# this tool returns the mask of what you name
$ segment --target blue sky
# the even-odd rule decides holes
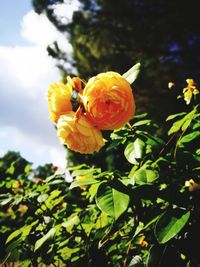
[[[0,5],[0,44],[3,45],[22,45],[28,43],[20,37],[20,22],[22,18],[28,11],[32,9],[31,2],[30,0],[1,0]]]
[[[71,54],[71,47],[66,37],[59,33],[43,14],[39,15],[34,12],[31,5],[31,1],[27,0],[1,0],[0,5],[0,105],[0,157],[9,150],[18,151],[24,157],[36,166],[51,162],[56,165],[65,166],[66,151],[59,142],[53,124],[49,119],[46,95],[49,84],[60,80],[60,74],[58,70],[55,66],[55,62],[47,55],[46,46],[56,40],[66,53]],[[73,0],[73,5],[69,6],[66,0],[65,4],[56,6],[56,11],[58,16],[65,16],[67,20],[71,19],[73,11],[77,8],[77,2]]]

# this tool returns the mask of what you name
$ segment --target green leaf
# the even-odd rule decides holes
[[[190,125],[192,121],[192,119],[187,119],[189,120],[186,120],[183,124],[181,128],[182,131],[185,131]]]
[[[166,121],[168,121],[180,116],[182,116],[186,114],[186,112],[182,112],[180,113],[171,115],[167,117]]]
[[[37,201],[40,203],[47,201],[45,200],[50,196],[48,194],[44,193],[45,194],[40,194],[42,195],[38,196]]]
[[[170,135],[180,130],[182,125],[183,125],[184,121],[183,118],[182,120],[176,121],[172,126],[168,132],[168,135]]]
[[[179,142],[179,144],[188,143],[199,137],[200,137],[200,132],[198,131],[194,131],[196,132],[193,132],[184,136],[183,137]]]
[[[50,185],[54,185],[59,184],[65,182],[65,180],[63,179],[56,179],[54,180],[49,182],[48,184]]]
[[[74,170],[71,175],[72,177],[79,176],[85,176],[89,174],[93,174],[95,172],[100,172],[100,169],[97,169],[91,168],[89,169],[82,169]]]
[[[121,138],[113,140],[109,146],[107,147],[106,151],[108,151],[112,150],[112,149],[117,147],[118,145],[122,144],[127,140],[124,138]]]
[[[27,237],[31,230],[33,226],[37,224],[38,222],[38,220],[35,221],[31,224],[30,225],[26,225],[15,231],[9,235],[6,241],[6,244],[12,240],[16,237],[20,235],[21,236],[22,234],[22,238],[20,239],[24,240],[25,238],[26,237]]]
[[[10,202],[12,201],[12,197],[8,197],[8,198],[0,200],[0,205],[2,206],[6,205]]]
[[[41,238],[36,241],[34,251],[36,251],[40,248],[48,241],[53,239],[56,232],[56,230],[57,229],[53,228],[51,229],[46,233],[48,234],[46,234]]]
[[[140,169],[135,172],[133,176],[134,179],[136,183],[140,185],[145,184],[152,183],[159,177],[159,173],[156,171],[151,170],[147,169],[140,168]]]
[[[66,228],[79,224],[80,220],[78,216],[76,214],[75,216],[73,215],[74,216],[67,221],[62,223],[62,225],[65,229]]]
[[[24,227],[21,228],[11,233],[8,237],[6,241],[6,243],[10,242],[12,240],[16,237],[20,235],[21,235],[22,232]]]
[[[200,156],[193,154],[192,153],[192,157],[197,161],[200,162]]]
[[[137,78],[140,71],[141,64],[139,63],[136,64],[125,73],[121,76],[129,82],[129,84],[132,84],[136,79]]]
[[[196,110],[197,109],[193,109],[192,111],[182,118],[182,119],[175,122],[174,122],[172,126],[168,132],[168,135],[172,134],[180,130],[181,128],[183,132],[184,131],[188,128],[195,116],[194,117]]]
[[[154,232],[155,230],[155,235],[159,243],[162,244],[167,242],[182,230],[182,229],[188,221],[190,217],[190,211],[185,210],[178,208],[175,209],[167,211],[160,216],[155,226]]]
[[[136,127],[144,125],[148,125],[152,123],[152,121],[147,119],[148,120],[142,120],[137,122],[132,125],[132,126]]]
[[[25,261],[21,262],[21,267],[27,267],[32,266],[32,264],[31,260],[27,259],[29,260],[23,260]]]
[[[95,183],[99,183],[102,182],[98,180],[93,178],[93,177],[89,175],[90,176],[83,176],[83,178],[81,179],[77,179],[73,182],[71,184],[69,188],[69,189],[73,189],[73,188],[81,186],[95,184]]]
[[[96,199],[97,206],[104,212],[109,215],[115,218],[116,221],[120,216],[123,212],[124,213],[128,206],[129,202],[129,197],[128,195],[117,190],[113,188],[109,185],[106,183],[102,183],[99,187],[97,192]]]
[[[59,254],[61,254],[62,259],[65,260],[71,259],[72,254],[73,254],[79,251],[81,249],[79,248],[73,248],[65,247],[59,250],[58,251]]]
[[[137,138],[133,143],[129,143],[126,147],[124,153],[126,158],[129,162],[133,164],[137,164],[137,159],[141,159],[144,153],[145,149],[145,144],[141,139]]]

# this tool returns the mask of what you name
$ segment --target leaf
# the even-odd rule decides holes
[[[27,235],[28,237],[28,235],[30,232],[33,226],[37,224],[38,222],[38,220],[35,221],[31,224],[30,225],[26,225],[15,231],[9,235],[6,241],[6,244],[12,240],[16,237],[20,235],[22,235],[22,239],[24,240]]]
[[[10,242],[12,240],[16,237],[20,235],[22,232],[24,227],[21,228],[11,233],[8,237],[6,241],[6,243]]]
[[[89,168],[91,169],[84,169],[74,170],[71,175],[72,177],[79,176],[85,176],[89,174],[91,174],[97,171],[97,172],[101,170],[99,169]]]
[[[36,251],[40,248],[48,241],[53,239],[56,232],[56,230],[57,229],[53,228],[51,229],[46,233],[48,234],[46,234],[41,238],[36,241],[34,251]]]
[[[177,121],[172,125],[172,126],[168,132],[168,135],[170,135],[180,130],[182,125],[183,125],[184,121],[184,119],[181,120]]]
[[[192,119],[189,119],[185,121],[181,128],[183,132],[184,131],[190,126],[190,125],[192,121]]]
[[[45,200],[50,196],[48,194],[44,193],[45,194],[40,194],[42,195],[38,196],[37,201],[40,203],[47,201]]]
[[[137,255],[133,257],[129,265],[127,266],[130,267],[143,267],[144,265],[142,259],[139,255]]]
[[[25,261],[21,262],[21,267],[28,267],[32,265],[32,264],[31,260],[27,259],[29,260],[23,260]]]
[[[27,236],[28,236],[31,231],[33,224],[29,225],[28,225],[24,227],[23,228],[23,229],[21,237],[22,240],[25,240]]]
[[[183,132],[184,131],[189,127],[189,126],[191,122],[194,118],[194,117],[196,110],[197,109],[193,109],[192,111],[182,118],[182,119],[175,122],[174,122],[172,126],[168,132],[168,135],[172,134],[180,130],[181,128]]]
[[[137,138],[133,143],[129,143],[126,147],[124,153],[126,158],[129,162],[133,164],[137,164],[137,159],[141,159],[144,153],[145,148],[145,144],[141,139]]]
[[[147,119],[148,120],[142,120],[137,122],[132,125],[132,126],[136,127],[144,125],[148,125],[151,124],[152,121]]]
[[[62,223],[62,226],[66,228],[71,227],[69,226],[73,226],[79,224],[80,220],[78,216],[76,215],[74,216],[67,221]]]
[[[200,137],[200,132],[194,131],[196,132],[193,132],[184,136],[183,137],[179,142],[179,144],[188,143],[199,137]]]
[[[67,260],[71,258],[72,254],[73,254],[79,251],[81,249],[79,248],[71,248],[65,247],[61,249],[58,251],[59,255],[60,253],[63,260]]]
[[[126,139],[122,138],[118,138],[120,139],[116,139],[112,141],[110,145],[106,148],[106,152],[107,151],[113,150],[112,149],[117,147],[119,145],[124,143]]]
[[[17,262],[19,260],[20,254],[18,249],[16,248],[17,249],[13,249],[9,257],[9,261],[13,262]]]
[[[125,73],[121,76],[129,82],[129,84],[132,84],[136,79],[140,71],[141,64],[139,63],[136,64]]]
[[[96,199],[97,206],[104,212],[109,215],[115,218],[116,221],[120,216],[123,212],[124,213],[128,206],[129,202],[129,197],[128,195],[117,190],[113,188],[109,185],[106,183],[102,183],[99,187],[97,192]]]
[[[159,243],[162,244],[167,242],[182,230],[182,229],[188,221],[190,217],[190,211],[185,210],[178,208],[175,209],[167,211],[160,216],[155,226],[154,232],[155,230],[155,235]]]
[[[159,245],[154,245],[150,248],[149,253],[146,264],[147,267],[160,267],[164,265],[166,266],[165,261],[163,261],[165,258],[166,244],[165,246]]]
[[[65,182],[65,180],[63,179],[56,179],[54,180],[49,182],[48,184],[50,185],[54,185],[59,184]]]
[[[144,143],[149,145],[152,146],[164,145],[164,141],[160,138],[156,136],[154,136],[148,133],[144,132],[142,132],[138,133],[138,134]]]
[[[10,202],[12,201],[12,197],[8,197],[10,198],[2,199],[0,202],[1,207],[2,206],[6,205]]]
[[[98,183],[102,182],[98,180],[93,178],[92,176],[84,176],[83,179],[77,179],[73,182],[71,184],[69,188],[69,189],[73,189],[73,188],[85,185],[89,185],[97,183]]]
[[[155,181],[159,176],[159,173],[156,171],[151,170],[147,169],[140,168],[140,169],[135,172],[133,176],[134,179],[137,184],[141,185],[151,183]]]
[[[186,112],[182,112],[180,113],[171,115],[167,117],[166,121],[168,121],[180,116],[182,116],[186,114]]]

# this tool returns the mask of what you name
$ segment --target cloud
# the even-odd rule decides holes
[[[46,96],[47,89],[50,83],[60,80],[60,74],[52,58],[48,57],[46,50],[46,45],[56,40],[61,43],[65,48],[67,53],[71,54],[71,47],[68,43],[66,37],[57,31],[44,15],[37,15],[34,11],[30,11],[22,18],[21,25],[21,35],[27,42],[27,46],[0,46],[0,62],[1,66],[0,71],[0,129],[2,144],[0,151],[1,154],[7,150],[19,150],[23,156],[37,165],[51,162],[57,165],[65,165],[65,149],[59,144],[53,124],[49,121]]]
[[[65,0],[64,2],[60,4],[56,4],[54,7],[54,13],[59,19],[63,24],[65,24],[69,23],[72,19],[74,11],[79,10],[81,6],[81,3],[77,0]]]

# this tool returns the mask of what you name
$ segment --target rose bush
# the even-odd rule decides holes
[[[200,203],[199,199],[200,187],[200,116],[199,93],[192,94],[189,104],[184,97],[185,90],[179,98],[187,102],[186,109],[182,112],[168,116],[166,120],[166,125],[168,132],[161,135],[157,124],[148,118],[147,114],[136,114],[131,122],[112,132],[110,136],[108,149],[116,156],[117,146],[123,149],[121,164],[128,163],[128,171],[102,169],[97,166],[89,166],[85,164],[69,167],[63,170],[55,170],[41,180],[41,174],[36,175],[30,164],[23,160],[23,168],[18,165],[20,161],[16,159],[7,166],[5,160],[0,159],[0,171],[2,179],[0,183],[1,194],[0,199],[1,210],[0,215],[0,240],[1,244],[0,259],[2,265],[20,262],[20,266],[40,266],[103,267],[199,267],[200,259],[198,243],[200,238]],[[77,111],[72,111],[60,116],[57,126],[60,136],[67,145],[72,144],[78,145],[85,153],[88,148],[91,153],[98,147],[96,141],[90,139],[92,129],[99,130],[89,123],[81,102]],[[130,84],[134,75],[126,76]]]

